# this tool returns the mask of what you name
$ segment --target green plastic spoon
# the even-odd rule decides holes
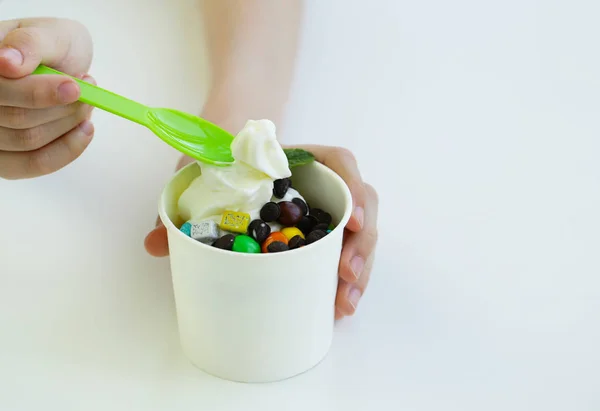
[[[69,75],[79,84],[81,91],[79,101],[106,111],[145,126],[165,142],[179,151],[203,162],[221,166],[230,165],[234,161],[230,148],[234,136],[209,122],[196,116],[171,109],[159,108],[152,108],[113,93],[73,77]],[[52,74],[69,76],[66,74],[43,65],[40,65],[33,74]]]

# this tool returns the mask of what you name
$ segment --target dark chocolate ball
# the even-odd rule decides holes
[[[293,249],[295,249],[305,245],[306,241],[299,235],[297,235],[290,239],[288,245],[290,250]]]
[[[271,232],[271,227],[267,224],[263,220],[257,219],[252,221],[248,227],[248,235],[254,239],[260,244],[262,244]]]
[[[302,211],[302,214],[303,216],[308,214],[308,205],[300,198],[293,198],[291,201],[298,206],[299,206]]]
[[[289,178],[282,178],[284,179],[279,179],[274,181],[273,195],[277,198],[282,199],[286,194],[288,190],[291,186],[291,179]]]
[[[288,245],[284,243],[279,241],[275,241],[268,245],[267,249],[269,253],[272,253],[285,251],[289,250],[289,249]]]
[[[277,220],[280,216],[280,207],[277,203],[273,202],[269,202],[264,205],[260,211],[260,217],[263,221],[268,222],[272,222]]]
[[[327,232],[320,230],[315,230],[308,234],[306,238],[306,243],[307,245],[315,242],[321,239],[326,236]]]
[[[287,201],[283,201],[279,203],[280,215],[278,221],[283,225],[287,227],[291,227],[296,225],[300,221],[302,217],[302,210],[295,204],[291,202]]]
[[[213,244],[214,247],[222,249],[231,251],[232,250],[235,237],[233,234],[227,234],[222,237],[216,240]]]
[[[300,220],[295,226],[299,229],[306,235],[312,231],[314,227],[318,224],[318,220],[314,216],[308,215],[310,216],[303,216]]]

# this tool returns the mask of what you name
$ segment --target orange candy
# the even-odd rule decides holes
[[[287,246],[288,242],[288,239],[283,233],[279,232],[272,232],[263,243],[261,248],[263,253],[268,253],[268,251],[267,247],[272,243],[277,241],[285,243]]]

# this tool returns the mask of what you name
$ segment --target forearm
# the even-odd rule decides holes
[[[281,121],[291,85],[299,36],[303,1],[299,0],[203,0],[202,3],[212,80],[203,115],[210,120],[221,123],[233,133],[240,131],[247,119],[271,119],[276,125]]]

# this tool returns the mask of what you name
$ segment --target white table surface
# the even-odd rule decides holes
[[[380,190],[381,240],[372,281],[355,317],[338,322],[332,351],[322,364],[302,376],[272,385],[243,385],[219,380],[199,372],[184,359],[178,344],[168,261],[147,257],[141,242],[153,224],[158,193],[170,176],[178,155],[146,130],[99,111],[95,115],[97,137],[83,157],[59,173],[31,181],[0,181],[0,409],[10,411],[51,409],[72,410],[558,410],[599,410],[600,406],[600,121],[599,3],[594,0],[419,1],[311,1],[288,122],[280,129],[284,142],[319,142],[344,145],[356,151],[364,176]],[[200,112],[205,84],[199,20],[193,1],[103,0],[4,0],[0,6],[0,18],[40,15],[60,15],[84,20],[96,39],[96,57],[92,73],[102,85],[150,104]]]

